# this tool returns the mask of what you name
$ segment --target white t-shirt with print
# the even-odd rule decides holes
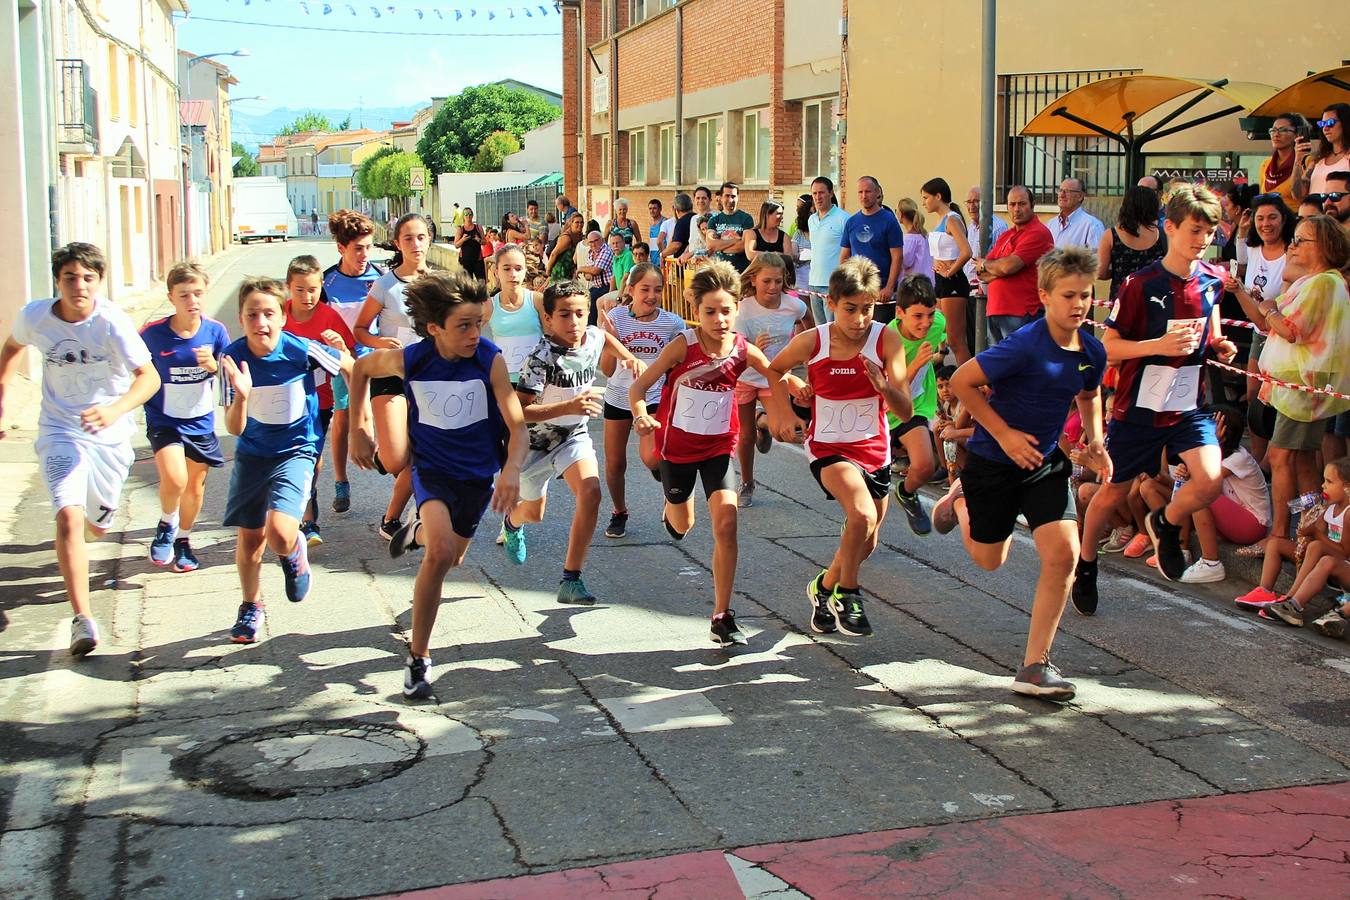
[[[39,430],[41,436],[58,435],[107,446],[127,442],[134,426],[131,414],[125,415],[109,427],[91,435],[82,428],[80,414],[88,408],[110,404],[120,399],[130,387],[135,369],[151,363],[151,355],[129,316],[106,299],[98,299],[89,318],[73,324],[57,317],[55,298],[32,301],[22,308],[13,326],[13,340],[36,347],[44,358]]]
[[[782,293],[779,307],[772,309],[763,308],[752,296],[740,300],[735,330],[744,336],[748,342],[753,343],[762,335],[768,335],[770,342],[761,350],[770,362],[790,342],[796,331],[797,323],[807,314],[807,306],[802,300],[787,293]],[[747,368],[740,378],[740,382],[762,388],[768,388],[767,379],[757,371]]]
[[[1222,466],[1233,474],[1222,479],[1222,494],[1247,510],[1264,526],[1270,526],[1272,515],[1270,499],[1265,478],[1257,462],[1247,449],[1240,447],[1222,461]]]

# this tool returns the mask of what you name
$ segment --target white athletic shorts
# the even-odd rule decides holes
[[[529,450],[523,464],[520,482],[520,499],[525,501],[538,500],[546,494],[549,482],[555,476],[560,476],[572,466],[583,459],[596,459],[596,453],[589,432],[583,429],[570,436],[555,448],[547,451]]]
[[[97,528],[108,529],[120,502],[120,496],[135,456],[129,442],[109,444],[81,441],[62,435],[39,436],[35,447],[45,480],[56,512],[68,507],[79,506],[84,508],[87,521]]]

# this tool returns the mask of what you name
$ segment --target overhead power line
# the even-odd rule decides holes
[[[368,36],[433,37],[517,38],[544,37],[561,38],[561,31],[545,32],[446,32],[378,30],[367,28],[345,28],[304,24],[287,24],[204,17],[190,14],[184,21],[194,21],[241,25],[263,28],[360,34]]]

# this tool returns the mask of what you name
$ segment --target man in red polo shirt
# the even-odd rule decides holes
[[[1030,192],[1026,187],[1018,185],[1008,189],[1007,205],[1012,227],[1000,236],[987,256],[974,261],[977,277],[988,285],[986,315],[992,344],[996,344],[1041,314],[1041,306],[1037,286],[1037,263],[1040,257],[1055,247],[1050,230],[1035,215]]]

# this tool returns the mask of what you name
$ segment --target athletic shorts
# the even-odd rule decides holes
[[[870,496],[875,500],[879,500],[887,496],[891,487],[891,474],[889,464],[874,471],[869,472],[856,462],[840,455],[831,455],[810,462],[810,471],[828,499],[832,500],[836,499],[823,484],[822,473],[825,468],[840,463],[846,463],[854,467],[862,476]]]
[[[582,428],[567,438],[555,448],[545,451],[529,450],[523,463],[520,481],[520,500],[527,501],[537,500],[545,496],[549,483],[553,477],[562,475],[576,463],[585,459],[596,460],[596,453],[589,432]]]
[[[109,527],[120,501],[120,496],[135,456],[128,441],[118,444],[103,444],[60,435],[39,435],[35,448],[52,501],[53,509],[57,512],[68,507],[83,507],[88,522],[101,530]]]
[[[166,446],[181,445],[186,458],[211,467],[221,467],[225,463],[219,440],[215,432],[193,435],[182,434],[176,429],[168,426],[152,427],[147,430],[147,439],[153,451],[157,453]]]
[[[493,485],[491,479],[455,479],[430,471],[422,471],[415,464],[412,468],[412,487],[417,510],[429,501],[439,501],[445,504],[449,512],[453,531],[467,540],[474,536],[493,494]]]
[[[928,429],[929,425],[929,421],[926,416],[913,415],[911,418],[890,429],[892,448],[899,447],[901,438],[909,432],[920,427]]]
[[[999,544],[1008,539],[1015,529],[1017,514],[1022,513],[1033,532],[1042,525],[1062,520],[1076,520],[1076,509],[1071,484],[1072,463],[1057,447],[1036,470],[1027,470],[1013,464],[995,462],[970,452],[960,477],[969,515],[971,539],[979,543]]]
[[[959,270],[952,276],[935,275],[935,293],[938,298],[968,297],[971,289],[970,283],[963,271]]]
[[[670,504],[678,505],[691,501],[696,480],[700,481],[706,498],[710,498],[716,491],[736,491],[731,455],[725,454],[696,462],[677,463],[661,460],[659,464],[664,497]]]
[[[349,406],[349,392],[344,378],[340,376],[330,378],[330,382],[334,398],[334,403],[333,407],[334,411],[346,411]]]
[[[605,402],[603,405],[603,416],[604,420],[631,421],[634,417],[632,411],[629,409],[621,407]],[[648,415],[655,417],[658,411],[658,405],[648,403],[647,407]]]
[[[319,408],[319,436],[316,448],[316,461],[322,458],[326,441],[334,412],[334,408]]]
[[[223,526],[250,529],[264,528],[268,511],[276,511],[301,521],[310,496],[316,458],[306,453],[269,458],[236,453],[223,522]]]
[[[1206,445],[1218,446],[1216,423],[1211,410],[1197,409],[1183,413],[1180,422],[1169,426],[1142,425],[1113,419],[1108,423],[1106,443],[1113,465],[1112,483],[1122,483],[1131,481],[1140,474],[1154,475],[1157,471],[1161,452],[1166,448],[1169,458],[1179,458],[1183,452]]]
[[[403,379],[397,376],[375,377],[369,380],[369,393],[371,398],[386,396],[404,396],[404,390]]]
[[[735,388],[735,401],[737,405],[744,405],[759,400],[766,408],[772,396],[772,389],[741,381],[738,381]]]

